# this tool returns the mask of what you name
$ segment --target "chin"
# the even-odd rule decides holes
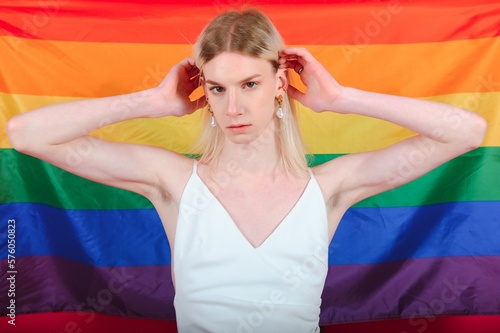
[[[227,140],[234,144],[249,144],[253,142],[256,138],[255,136],[246,134],[240,135],[242,134],[238,135],[226,135],[226,140]]]

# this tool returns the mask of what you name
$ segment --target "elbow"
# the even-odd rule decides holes
[[[28,151],[28,145],[25,139],[26,135],[23,130],[23,120],[21,115],[16,115],[10,119],[7,123],[6,129],[9,140],[13,148],[20,152],[25,153]]]
[[[477,148],[482,145],[487,131],[488,125],[487,121],[483,117],[479,116],[473,118],[470,125],[470,130],[469,134],[470,134],[468,142],[468,150],[472,150]]]

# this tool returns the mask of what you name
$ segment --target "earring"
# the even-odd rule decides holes
[[[279,119],[282,119],[284,116],[283,107],[282,109],[282,104],[283,98],[281,94],[279,97],[277,97],[278,106],[276,114]]]
[[[209,111],[211,114],[210,126],[213,127],[217,126],[216,125],[215,119],[212,110],[211,112],[211,107],[209,103],[207,106],[208,113]]]

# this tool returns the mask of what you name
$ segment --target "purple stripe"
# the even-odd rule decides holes
[[[500,314],[500,256],[469,256],[467,257],[449,257],[413,259],[381,264],[330,266],[324,291],[321,318],[321,325],[395,318],[410,318],[410,324],[417,327],[425,324],[414,318],[423,317],[434,317],[440,315],[483,314]]]
[[[383,264],[330,266],[323,297],[321,320],[322,325],[392,318],[411,318],[410,323],[418,328],[421,324],[417,318],[441,315],[464,314],[500,314],[500,256],[480,257],[460,257],[413,259]],[[172,320],[176,318],[173,305],[174,293],[169,266],[145,266],[95,267],[63,258],[34,256],[16,259],[16,314],[61,311],[93,311],[101,313]],[[0,315],[6,315],[5,301],[7,293],[6,284],[2,283],[0,287],[1,302]],[[2,268],[1,280],[5,282],[6,260],[0,262]],[[88,312],[81,316],[92,316]]]
[[[174,291],[170,271],[170,266],[136,266],[96,267],[60,257],[42,256],[16,258],[16,314],[61,311],[87,311],[128,316],[132,317],[163,318],[174,319],[175,315],[173,304]],[[6,309],[4,305],[7,293],[4,274],[7,262],[3,259],[0,263],[2,270],[0,288],[1,302],[0,315],[5,315]],[[81,314],[86,317],[92,314]]]

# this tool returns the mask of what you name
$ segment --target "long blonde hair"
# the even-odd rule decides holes
[[[242,11],[228,11],[218,16],[204,28],[194,48],[194,54],[196,66],[201,69],[209,61],[222,52],[238,52],[242,54],[263,59],[269,60],[275,70],[278,71],[278,52],[284,48],[284,43],[279,33],[267,16],[255,9],[249,9]],[[275,135],[282,165],[287,172],[299,177],[307,176],[307,162],[305,156],[305,149],[295,117],[296,111],[292,106],[286,94],[284,94],[282,105],[284,116],[281,120],[275,117]],[[200,138],[198,148],[201,155],[200,162],[205,163],[218,162],[224,143],[224,134],[218,126],[213,127],[209,125],[210,112],[205,112],[205,127]]]

